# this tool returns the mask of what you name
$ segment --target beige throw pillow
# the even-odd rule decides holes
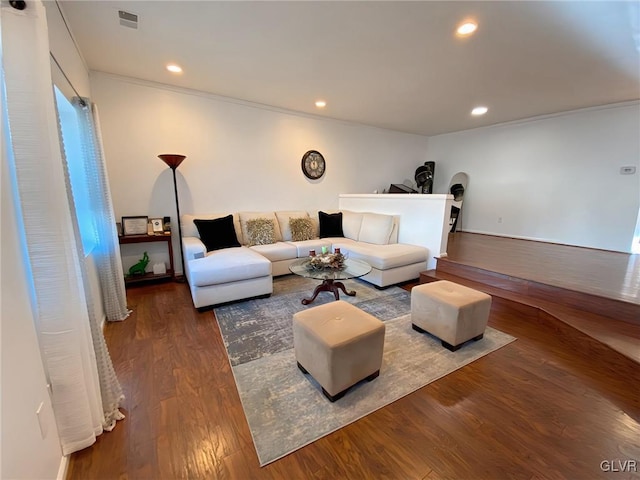
[[[289,225],[291,232],[292,241],[301,241],[310,240],[314,238],[314,227],[313,223],[309,217],[304,218],[291,218],[289,221]]]
[[[278,225],[278,221],[274,212],[266,211],[261,212],[238,212],[239,219],[243,238],[240,242],[244,245],[249,245],[247,226],[247,221],[254,219],[265,219],[272,220],[274,225],[275,231],[275,242],[282,241],[282,237],[280,233],[280,229]]]
[[[275,227],[273,219],[259,218],[247,220],[246,224],[247,232],[247,244],[250,246],[271,244],[275,243]]]
[[[289,221],[292,218],[304,218],[309,217],[308,212],[300,210],[298,211],[276,211],[275,215],[277,219],[277,226],[279,228],[283,241],[292,241],[292,235],[290,230]]]

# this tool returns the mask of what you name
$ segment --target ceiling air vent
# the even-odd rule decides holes
[[[138,28],[138,15],[128,12],[119,9],[118,13],[120,21],[120,25],[131,28],[136,29]]]

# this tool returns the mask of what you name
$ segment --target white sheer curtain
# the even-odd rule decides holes
[[[102,427],[109,432],[115,427],[116,421],[125,417],[118,409],[124,398],[123,392],[115,372],[102,331],[101,318],[97,317],[84,251],[82,247],[81,230],[76,211],[70,175],[70,169],[64,147],[61,152],[65,169],[65,178],[68,201],[70,209],[77,253],[80,260],[80,269],[87,307],[88,318],[91,331],[99,381],[103,415]],[[116,234],[113,221],[110,228],[104,228],[105,221],[100,219],[103,214],[110,218],[108,212],[113,215],[106,179],[100,172],[103,168],[95,165],[95,158],[86,154],[94,149],[94,143],[83,146],[84,153],[83,158],[89,189],[95,189],[91,194],[92,211],[96,216],[94,223],[98,243],[92,254],[97,258],[98,268],[107,272],[99,275],[103,290],[108,287],[116,292],[111,295],[111,315],[118,315],[117,320],[123,320],[131,312],[126,309],[123,277],[119,251],[114,251],[114,239],[108,237],[105,242],[102,238],[106,231]],[[89,128],[93,129],[93,125],[82,125],[83,143],[92,142],[92,138],[87,136],[85,131]],[[89,109],[89,101],[76,102],[79,109]],[[97,178],[104,178],[106,193],[100,188],[104,185],[94,185]],[[61,144],[63,143],[62,129],[59,128]],[[117,262],[110,259],[117,256]],[[122,284],[121,291],[116,290]]]
[[[103,411],[98,366],[82,278],[81,266],[68,199],[53,97],[45,9],[40,1],[29,1],[25,10],[19,11],[2,2],[1,28],[2,42],[2,77],[9,131],[6,137],[15,189],[14,194],[28,254],[27,262],[31,274],[33,307],[43,363],[52,391],[52,401],[63,453],[68,454],[91,445],[112,419],[106,419]]]
[[[83,157],[87,183],[91,201],[91,210],[94,214],[94,224],[96,231],[97,247],[93,253],[97,264],[107,320],[116,321],[124,320],[131,312],[127,308],[124,278],[119,247],[117,232],[115,227],[116,221],[111,198],[99,126],[99,120],[97,106],[88,100],[75,97],[73,103],[78,115],[83,153]]]

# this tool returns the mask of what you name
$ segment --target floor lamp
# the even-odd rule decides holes
[[[176,154],[162,154],[157,156],[166,163],[172,170],[173,175],[174,191],[176,206],[177,219],[179,239],[181,265],[184,277],[184,255],[182,243],[182,239],[181,224],[176,177],[176,169],[187,156]],[[174,277],[176,272],[174,270]]]

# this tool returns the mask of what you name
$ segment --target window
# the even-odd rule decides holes
[[[76,110],[58,88],[54,86],[57,107],[65,153],[69,167],[70,180],[83,247],[84,254],[88,256],[97,244],[96,229],[94,222],[94,216],[91,206],[91,200],[87,186],[85,165],[83,159],[83,153]]]

